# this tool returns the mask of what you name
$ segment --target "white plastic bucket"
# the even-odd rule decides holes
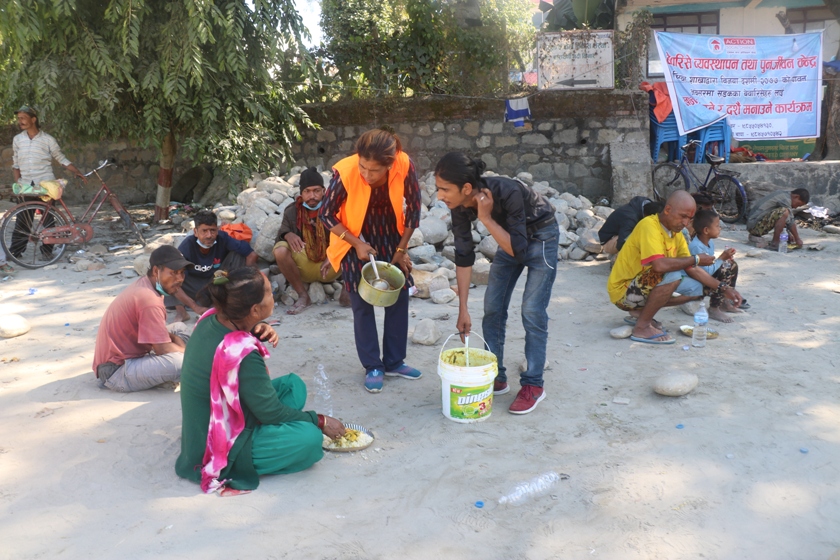
[[[491,415],[493,399],[493,384],[498,372],[497,358],[493,353],[483,349],[466,347],[444,350],[447,343],[454,335],[450,335],[444,343],[439,356],[438,374],[442,382],[442,412],[445,417],[460,423],[471,423],[483,421]],[[470,367],[459,364],[466,361],[466,352],[469,352]]]

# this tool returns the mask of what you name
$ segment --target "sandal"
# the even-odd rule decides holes
[[[0,265],[0,274],[7,275],[11,275],[15,273],[16,272],[13,266],[7,263],[2,264],[4,265]]]

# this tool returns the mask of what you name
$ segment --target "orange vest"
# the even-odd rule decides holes
[[[358,168],[359,156],[354,155],[341,160],[334,165],[333,169],[339,173],[343,185],[347,193],[347,199],[336,214],[337,219],[356,237],[360,236],[368,207],[372,188],[362,178]],[[396,224],[400,234],[404,233],[404,184],[410,168],[410,159],[404,152],[398,152],[388,174],[388,186],[390,199],[396,216]],[[348,242],[331,232],[327,256],[334,270],[340,270],[340,263],[351,248]]]

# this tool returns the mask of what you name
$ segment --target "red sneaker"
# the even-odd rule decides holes
[[[545,398],[545,394],[544,389],[539,387],[526,385],[521,388],[517,396],[509,408],[509,412],[513,414],[526,414],[534,410],[539,402]]]
[[[508,383],[503,381],[495,380],[494,383],[494,390],[493,388],[494,395],[500,395],[508,393],[510,390]]]

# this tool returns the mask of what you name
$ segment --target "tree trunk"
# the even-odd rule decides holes
[[[170,131],[165,138],[160,151],[160,169],[157,181],[157,192],[156,196],[154,222],[158,222],[169,218],[169,208],[174,162],[176,154],[177,146],[174,134]]]
[[[825,160],[840,160],[840,87],[835,83],[830,83],[828,102],[828,110],[829,114],[825,134]],[[838,74],[827,70],[826,75],[833,79],[837,79]]]

